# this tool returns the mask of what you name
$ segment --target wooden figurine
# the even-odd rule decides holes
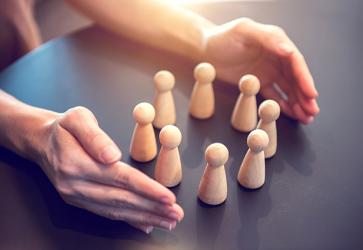
[[[227,196],[227,185],[226,174],[224,165],[228,159],[229,153],[227,148],[223,144],[219,143],[216,143],[209,145],[205,152],[205,158],[207,163],[202,177],[199,186],[198,195],[199,199],[205,203],[212,205],[217,205],[222,203],[226,200]]]
[[[239,170],[237,179],[240,184],[246,188],[252,189],[256,189],[260,187],[264,184],[265,180],[265,164],[264,149],[267,147],[269,139],[267,133],[260,129],[256,129],[249,134],[247,138],[247,143],[249,148],[244,158]]]
[[[245,75],[240,79],[239,86],[240,94],[236,102],[232,115],[231,119],[231,123],[232,127],[239,131],[244,132],[249,132],[256,128],[257,120],[257,108],[256,95],[259,91],[260,87],[260,83],[257,77],[253,75]]]
[[[136,123],[133,133],[130,145],[130,152],[131,158],[137,161],[142,162],[146,162],[150,161],[156,157],[157,151],[157,147],[156,140],[152,124],[155,116],[155,111],[152,105],[146,102],[137,104],[133,111],[133,116]]]
[[[182,178],[182,169],[180,157],[178,147],[181,143],[182,137],[180,130],[175,126],[171,125],[167,125],[160,130],[159,138],[161,145],[162,145],[158,156],[154,174],[155,180],[167,187],[173,187],[177,185],[181,182]]]
[[[154,99],[153,105],[155,109],[155,118],[153,122],[154,127],[160,129],[167,125],[175,124],[176,120],[176,113],[173,95],[172,90],[175,84],[175,79],[174,75],[170,72],[165,70],[163,70],[156,73],[154,77],[154,82],[156,93]]]
[[[258,112],[260,119],[259,124],[258,122],[257,128],[264,130],[268,135],[269,139],[269,143],[264,151],[265,158],[270,158],[275,155],[277,148],[277,136],[276,121],[279,117],[280,113],[280,107],[278,103],[276,101],[272,100],[266,100],[260,104]]]
[[[196,81],[192,92],[190,101],[189,106],[189,111],[191,116],[198,119],[207,119],[211,117],[214,113],[215,107],[215,100],[213,86],[213,82],[216,76],[216,72],[214,68],[211,64],[207,63],[200,63],[195,67],[194,72],[194,77]]]

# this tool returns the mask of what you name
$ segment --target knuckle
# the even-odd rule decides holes
[[[275,25],[269,25],[269,29],[270,33],[277,35],[284,35],[286,34],[284,30],[284,29],[279,26]]]
[[[247,17],[243,17],[238,19],[239,23],[244,24],[250,24],[254,22],[255,21],[251,18]]]
[[[128,172],[124,171],[123,169],[119,169],[116,174],[114,178],[115,185],[119,186],[119,187],[128,189],[132,187],[130,180],[130,176]]]
[[[143,212],[141,216],[142,217],[142,221],[150,223],[153,223],[155,221],[154,216],[150,213]]]
[[[73,196],[74,193],[72,189],[62,181],[57,180],[59,181],[55,185],[58,192],[65,201],[67,202],[68,198]]]
[[[119,208],[124,209],[132,209],[136,208],[136,206],[128,200],[125,198],[116,198],[112,199],[112,205]]]
[[[58,178],[63,178],[76,176],[79,171],[78,171],[74,165],[68,164],[67,160],[61,157],[59,160],[59,164],[57,164],[58,166],[57,171],[57,175],[60,177]]]
[[[237,19],[236,26],[235,24],[235,29],[238,31],[243,30],[248,26],[249,26],[254,23],[254,20],[250,18],[246,17],[242,17],[242,18]]]
[[[94,117],[93,113],[87,108],[82,106],[76,106],[78,107],[74,107],[66,111],[65,116],[66,114],[66,118],[73,119],[80,119],[84,117],[89,116]]]
[[[110,219],[115,220],[123,220],[123,215],[120,213],[114,208],[112,208],[108,209],[105,213],[105,216]]]

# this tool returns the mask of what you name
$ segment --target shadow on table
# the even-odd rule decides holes
[[[279,119],[277,124],[278,138],[278,149],[276,156],[273,158],[275,171],[282,172],[285,165],[293,168],[295,171],[304,176],[311,176],[313,172],[312,164],[316,158],[316,154],[310,141],[308,136],[305,134],[307,133],[298,122],[292,120],[283,115]]]
[[[284,171],[286,167],[292,167],[295,171],[304,176],[311,176],[313,172],[311,165],[316,157],[309,140],[301,126],[296,122],[282,116],[278,122],[278,150],[276,155],[271,159],[266,160],[266,175],[265,184],[260,188],[256,190],[245,189],[236,182],[238,205],[240,220],[240,227],[238,235],[238,244],[241,249],[259,249],[260,243],[258,224],[260,219],[268,216],[272,208],[270,193],[270,188],[273,183],[272,179],[275,174],[278,179],[280,174]],[[235,179],[244,155],[245,151],[241,156],[240,163],[233,164],[230,169],[230,173]],[[232,153],[237,154],[237,152]]]
[[[26,160],[7,150],[0,147],[0,160],[6,164],[19,170],[27,173],[35,182],[42,196],[47,207],[48,213],[46,216],[50,219],[55,228],[68,229],[91,235],[126,240],[131,240],[156,246],[160,244],[164,245],[174,244],[176,239],[169,235],[168,237],[151,237],[123,222],[110,220],[96,215],[85,210],[66,204],[62,199],[46,176],[36,164]],[[157,235],[167,234],[169,232],[158,230]],[[48,218],[37,217],[36,221],[48,220]],[[45,232],[48,238],[52,238],[51,232]],[[34,204],[29,204],[29,208],[36,206],[41,206]],[[28,193],[24,192],[24,195],[31,195],[31,189]],[[58,237],[54,237],[55,242]]]
[[[225,212],[226,202],[216,206],[214,205],[209,205],[204,203],[197,198],[196,205],[196,214],[197,236],[196,250],[203,249],[215,249],[215,243],[218,237],[220,230],[226,230],[221,227],[222,220]]]

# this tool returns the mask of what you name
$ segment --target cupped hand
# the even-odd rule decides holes
[[[40,158],[39,163],[61,196],[67,203],[87,210],[102,216],[115,220],[122,220],[148,233],[155,227],[171,230],[184,216],[182,208],[176,202],[175,195],[169,190],[136,169],[120,161],[121,153],[116,145],[98,125],[95,116],[87,108],[78,107],[69,110],[46,125],[43,136],[43,151]]]
[[[260,92],[263,97],[276,100],[280,105],[283,112],[290,117],[298,120],[306,124],[312,122],[314,117],[319,113],[319,108],[316,100],[318,93],[314,85],[314,82],[303,55],[280,27],[272,25],[266,25],[259,23],[247,18],[241,18],[219,26],[215,26],[205,31],[205,45],[204,58],[215,66],[219,78],[228,82],[237,84],[242,75],[247,74],[255,74],[260,80],[261,84],[261,88]]]

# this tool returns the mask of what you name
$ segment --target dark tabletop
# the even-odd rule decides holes
[[[235,87],[225,87],[224,83],[217,81],[215,85],[216,99],[216,113],[212,119],[205,121],[192,120],[186,111],[193,83],[192,74],[193,65],[180,58],[135,44],[95,27],[50,42],[21,59],[0,74],[0,87],[26,103],[61,112],[76,105],[86,106],[94,112],[104,130],[113,138],[123,151],[124,160],[149,175],[153,172],[155,161],[147,164],[137,164],[131,161],[128,155],[129,142],[134,124],[131,113],[135,104],[142,101],[152,101],[153,95],[152,77],[159,69],[168,69],[176,75],[177,82],[174,94],[178,114],[177,123],[183,134],[183,140],[180,148],[184,176],[182,184],[173,190],[185,212],[185,218],[172,233],[157,229],[150,235],[143,234],[121,222],[110,221],[65,204],[40,169],[34,164],[4,149],[0,149],[0,249],[282,249],[308,248],[323,249],[363,249],[363,198],[362,189],[363,165],[362,161],[363,87],[362,75],[363,65],[363,18],[361,1],[328,1],[244,2],[216,3],[190,6],[218,24],[245,15],[261,22],[277,24],[283,27],[301,49],[307,60],[320,92],[319,101],[321,113],[311,126],[302,126],[282,116],[278,122],[278,152],[274,158],[266,162],[266,184],[258,191],[249,191],[240,187],[236,181],[236,174],[246,151],[246,134],[238,133],[231,128],[229,121],[233,106],[238,93]],[[226,165],[228,184],[228,200],[222,206],[208,207],[197,201],[196,194],[200,178],[204,169],[204,150],[211,142],[222,142],[229,148],[230,158]]]

